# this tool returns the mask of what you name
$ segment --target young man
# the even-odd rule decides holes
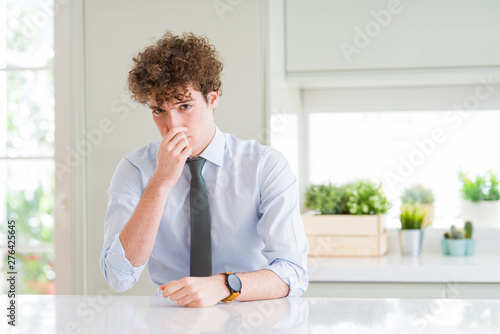
[[[105,235],[100,264],[107,282],[118,291],[124,291],[134,286],[147,263],[150,278],[159,288],[157,293],[170,298],[182,306],[195,307],[211,306],[220,301],[229,302],[234,299],[244,301],[300,296],[307,289],[308,281],[306,269],[308,246],[299,211],[299,197],[296,180],[285,158],[276,150],[249,140],[240,140],[229,134],[222,133],[214,124],[214,110],[218,104],[220,93],[222,64],[214,47],[207,39],[190,34],[179,36],[167,33],[156,43],[145,48],[134,60],[134,67],[129,73],[128,83],[133,99],[148,105],[152,112],[152,118],[163,138],[160,142],[152,143],[126,156],[117,167],[109,189],[109,202],[105,222]]]

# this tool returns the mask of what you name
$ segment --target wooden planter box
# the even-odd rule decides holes
[[[309,256],[318,257],[377,257],[386,254],[388,250],[388,240],[386,230],[386,215],[373,216],[369,215],[315,215],[311,212],[302,215],[305,231],[307,235],[309,243]]]

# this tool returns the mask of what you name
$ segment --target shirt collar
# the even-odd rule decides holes
[[[223,166],[224,155],[225,145],[225,141],[224,134],[219,130],[216,125],[216,131],[214,136],[212,140],[202,153],[201,152],[200,156],[213,163],[219,166]]]

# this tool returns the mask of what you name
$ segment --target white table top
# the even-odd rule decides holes
[[[308,263],[309,281],[314,282],[390,282],[441,283],[445,282],[466,283],[500,283],[500,229],[478,229],[474,232],[476,241],[476,253],[472,256],[447,256],[441,254],[441,241],[445,229],[426,229],[424,233],[423,254],[417,258],[402,256],[399,247],[397,229],[388,229],[389,247],[389,253],[385,256],[373,258],[309,258]]]
[[[4,315],[0,325],[0,333],[117,333],[121,334],[132,333],[313,333],[465,333],[500,333],[500,300],[358,299],[331,299],[287,298],[267,301],[249,302],[237,302],[230,304],[219,304],[213,307],[194,309],[179,307],[168,299],[160,297],[140,297],[112,296],[106,290],[99,296],[41,296],[19,295],[16,301],[16,328],[8,326]],[[8,304],[8,297],[4,295],[0,297],[3,306]]]
[[[438,283],[451,282],[500,283],[500,254],[477,254],[473,256],[446,256],[439,253],[425,253],[418,257],[401,256],[397,252],[380,257],[374,258],[308,258],[308,265],[309,281],[314,282],[432,282]]]

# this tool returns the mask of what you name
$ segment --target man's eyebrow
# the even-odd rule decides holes
[[[177,105],[182,104],[193,101],[193,99],[188,99],[174,103],[171,104],[173,105]],[[155,106],[153,106],[149,105],[149,108],[152,109],[161,109],[161,107]]]

